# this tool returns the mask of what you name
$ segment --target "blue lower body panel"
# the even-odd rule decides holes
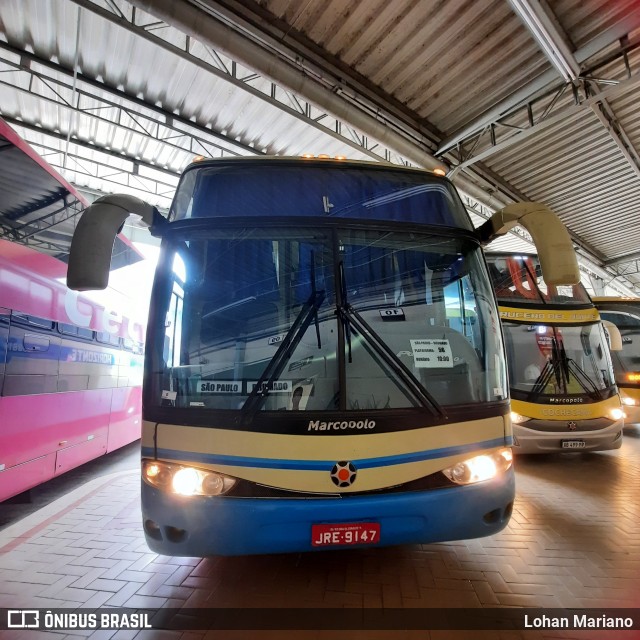
[[[142,482],[142,514],[147,542],[151,550],[163,555],[200,557],[216,555],[239,555],[311,551],[335,548],[312,546],[312,524],[373,522],[380,524],[380,541],[375,546],[426,543],[483,537],[497,533],[506,526],[510,517],[515,493],[514,473],[511,469],[498,479],[472,485],[426,491],[336,498],[271,498],[185,497],[169,495]]]

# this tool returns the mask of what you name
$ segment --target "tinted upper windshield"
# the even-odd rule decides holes
[[[170,221],[194,218],[222,217],[227,219],[238,216],[267,217],[311,216],[339,218],[409,222],[473,230],[470,219],[456,191],[448,181],[422,171],[329,162],[254,159],[243,161],[216,161],[189,168],[182,177],[170,212]]]
[[[153,397],[157,405],[184,408],[198,407],[219,410],[301,411],[390,409],[420,407],[433,412],[442,407],[506,399],[506,390],[498,319],[479,248],[470,239],[403,232],[303,228],[256,228],[210,230],[166,240],[156,285],[154,306],[163,312],[151,328]]]
[[[597,323],[581,326],[570,326],[554,327],[546,325],[533,325],[504,322],[504,327],[507,358],[509,365],[509,383],[515,398],[526,399],[514,392],[524,393],[530,402],[542,396],[575,395],[590,395],[597,400],[600,392],[613,386],[613,375],[606,338],[601,324]]]
[[[487,260],[496,295],[501,303],[512,304],[524,303],[561,305],[590,304],[590,299],[583,285],[555,286],[547,285],[542,277],[540,264],[537,256],[512,256],[493,254],[487,254]]]

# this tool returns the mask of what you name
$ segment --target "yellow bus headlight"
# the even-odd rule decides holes
[[[616,421],[621,419],[625,417],[625,414],[623,410],[618,408],[615,408],[609,411],[610,418]]]
[[[627,406],[635,406],[637,403],[635,399],[630,397],[622,397],[621,400],[622,404],[626,405]]]
[[[505,472],[512,466],[513,456],[510,448],[503,448],[495,452],[476,456],[460,462],[452,467],[443,470],[443,472],[448,479],[457,484],[465,485],[490,480]]]
[[[513,411],[512,410],[510,414],[511,418],[511,421],[514,423],[521,424],[526,422],[530,420],[531,419],[518,413]]]
[[[142,477],[147,484],[177,495],[190,496],[198,495],[203,496],[211,496],[222,495],[228,492],[236,483],[235,479],[217,472],[184,465],[174,464],[146,459],[142,461]]]

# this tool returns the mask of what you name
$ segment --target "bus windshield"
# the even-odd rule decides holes
[[[603,392],[612,388],[614,384],[611,361],[605,335],[600,322],[581,326],[554,326],[503,322],[509,367],[509,382],[513,397],[517,399],[534,402],[546,396],[590,396],[596,401],[604,398]]]
[[[497,312],[489,290],[488,280],[479,246],[463,232],[442,234],[400,230],[353,228],[347,225],[215,228],[191,230],[189,220],[166,237],[152,304],[166,319],[151,324],[151,405],[183,412],[181,420],[188,424],[193,409],[238,410],[249,414],[268,411],[347,411],[419,408],[434,415],[446,413],[446,408],[505,400],[507,396]]]
[[[619,310],[604,309],[600,308],[600,314],[603,320],[609,321],[616,325],[621,334],[623,350],[613,351],[612,356],[614,363],[614,369],[616,373],[616,382],[621,385],[626,385],[630,383],[640,383],[640,302],[633,307],[629,306]]]
[[[496,294],[499,300],[512,305],[523,303],[527,304],[578,305],[592,305],[585,288],[582,284],[562,286],[547,285],[542,277],[539,259],[534,255],[518,256],[495,254],[488,254],[487,259]]]

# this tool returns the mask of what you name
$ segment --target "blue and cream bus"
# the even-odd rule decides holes
[[[599,451],[620,448],[622,440],[624,413],[613,373],[609,341],[599,314],[583,285],[557,286],[548,284],[542,276],[538,257],[534,255],[510,255],[489,253],[487,258],[497,297],[503,326],[508,365],[514,437],[514,453],[545,453],[579,450]],[[608,329],[613,349],[620,338],[615,326],[609,325]]]
[[[428,542],[479,537],[499,532],[508,523],[514,500],[510,412],[500,320],[481,246],[521,222],[540,242],[548,278],[559,283],[577,282],[577,266],[567,232],[553,213],[535,202],[509,205],[476,230],[450,181],[421,170],[390,165],[323,159],[248,158],[211,160],[192,164],[184,171],[167,220],[149,205],[128,196],[106,196],[85,211],[74,236],[68,275],[69,286],[80,290],[107,286],[106,256],[114,236],[129,214],[136,214],[163,243],[153,289],[146,345],[142,455],[142,518],[149,548],[161,554],[195,556],[304,551],[330,548]]]

